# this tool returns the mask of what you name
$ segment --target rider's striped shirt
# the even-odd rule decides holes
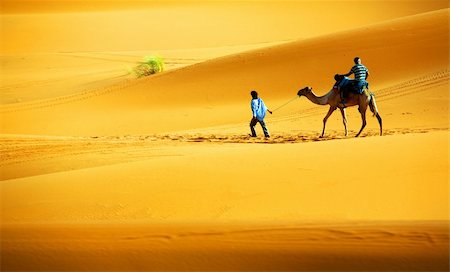
[[[368,73],[368,69],[363,65],[361,64],[357,64],[353,66],[350,71],[352,73],[355,75],[355,79],[359,81],[361,80],[365,80],[366,78],[366,73]]]

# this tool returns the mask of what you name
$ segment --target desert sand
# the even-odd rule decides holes
[[[3,1],[1,19],[2,36],[0,117],[1,271],[134,271],[212,270],[355,271],[448,271],[449,263],[449,10],[447,1],[237,1],[139,1],[130,3],[126,1]],[[310,85],[319,96],[327,93],[334,84],[333,74],[349,72],[355,56],[359,56],[370,71],[370,90],[374,93],[383,123],[383,136],[379,136],[378,122],[367,112],[368,124],[359,138],[354,137],[361,127],[361,118],[356,107],[347,108],[349,136],[345,136],[340,112],[335,112],[328,121],[325,137],[321,138],[322,120],[329,108],[295,96],[299,89]],[[249,138],[251,89],[256,89],[274,114],[265,118],[272,137],[265,139],[259,126],[257,138]],[[159,55],[166,60],[166,70],[159,74],[137,79],[127,71],[146,55]]]

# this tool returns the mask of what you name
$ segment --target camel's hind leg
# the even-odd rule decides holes
[[[371,93],[369,104],[370,109],[376,117],[378,121],[380,129],[380,136],[382,136],[382,119],[378,112],[378,109],[376,104],[374,95],[372,94]]]
[[[362,109],[360,106],[359,110],[361,114],[362,122],[362,126],[360,130],[355,137],[358,137],[361,133],[365,127],[366,125],[366,110],[367,108]]]
[[[348,136],[347,123],[346,113],[345,108],[340,108],[341,113],[343,118],[343,122],[345,130],[345,136]]]
[[[376,117],[378,121],[380,128],[380,135],[381,137],[383,133],[382,130],[382,119],[380,115],[378,114],[380,113],[376,113]]]
[[[320,137],[322,138],[324,136],[325,128],[327,120],[336,109],[336,107],[331,107],[330,105],[330,108],[326,116],[324,117],[323,122],[323,128],[322,135]]]

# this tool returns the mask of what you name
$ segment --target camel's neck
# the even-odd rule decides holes
[[[305,96],[312,102],[319,105],[327,105],[329,100],[329,96],[332,94],[332,90],[323,96],[319,97],[313,92],[312,91]]]

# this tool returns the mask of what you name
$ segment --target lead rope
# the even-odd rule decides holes
[[[297,96],[287,102],[278,107],[271,112],[274,112],[287,105],[294,101],[298,98],[300,97],[296,95]]]

